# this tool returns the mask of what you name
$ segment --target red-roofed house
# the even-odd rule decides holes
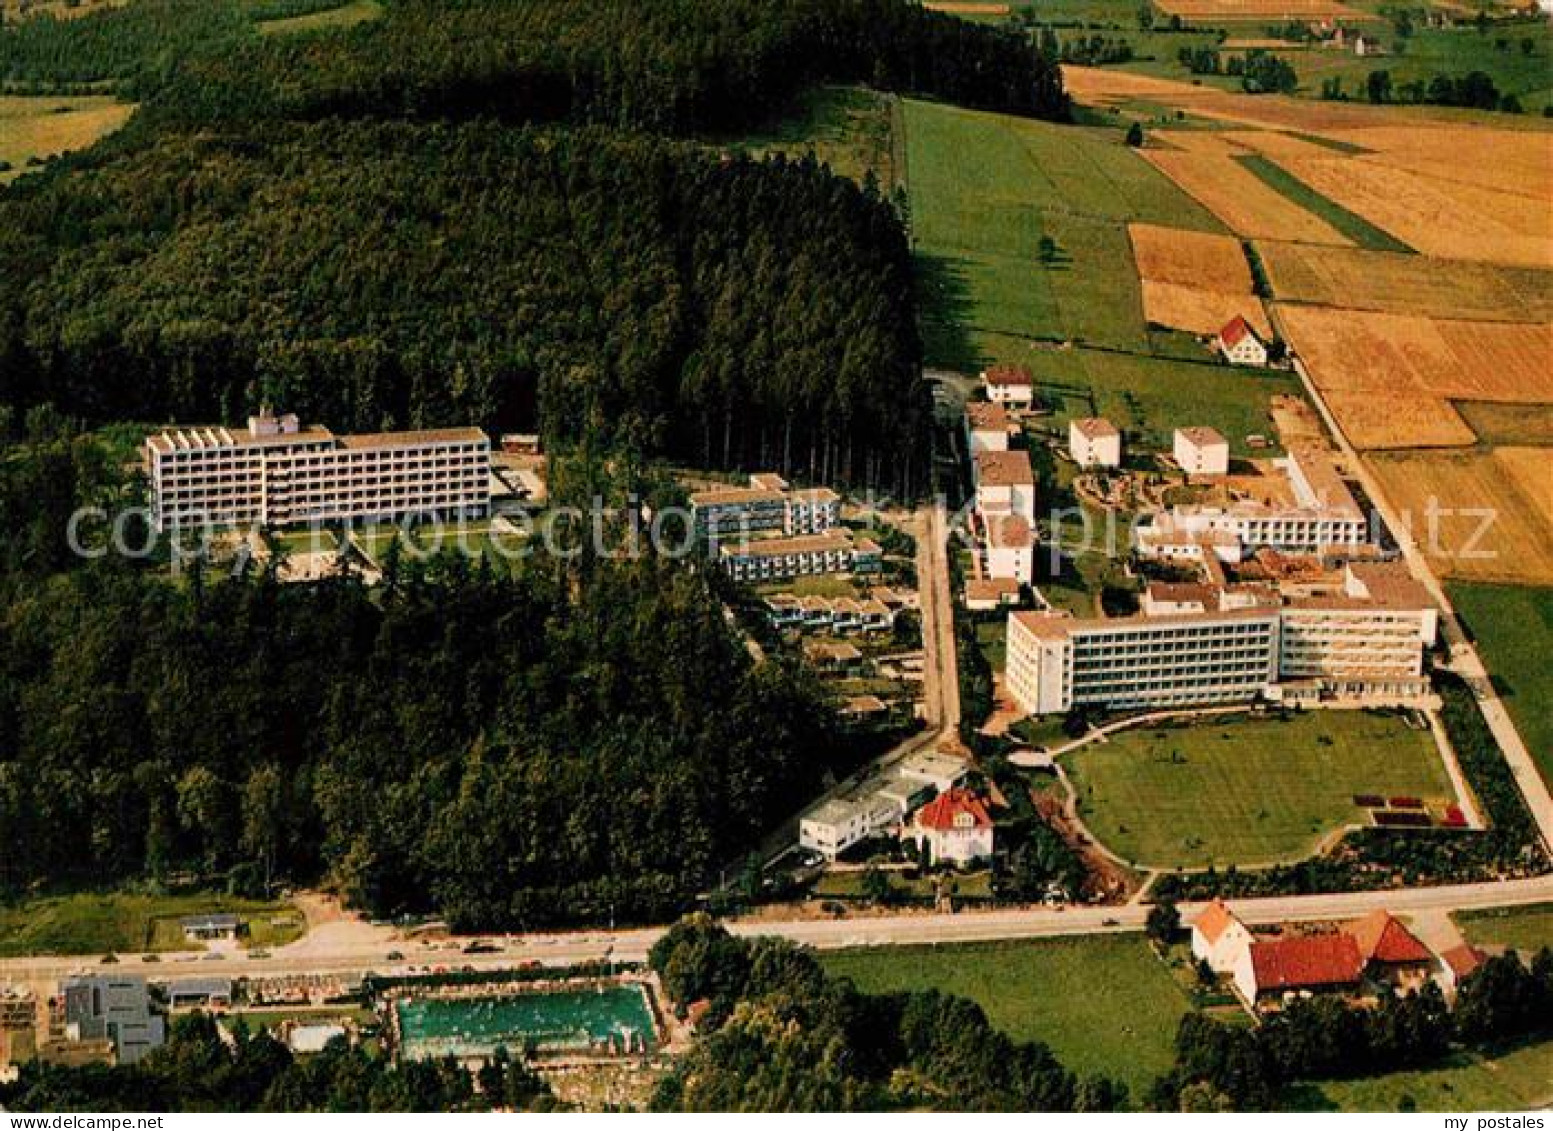
[[[1434,955],[1402,922],[1384,910],[1378,910],[1346,926],[1346,932],[1353,936],[1365,961],[1366,973],[1372,978],[1399,986],[1416,987],[1428,979],[1434,970]]]
[[[990,367],[982,373],[988,399],[994,403],[1029,407],[1033,401],[1033,378],[1031,372],[1022,366],[999,364]]]
[[[1356,939],[1345,931],[1331,934],[1306,936],[1266,941],[1253,941],[1242,954],[1233,971],[1233,978],[1237,988],[1246,1001],[1254,1006],[1275,1003],[1290,994],[1333,993],[1351,992],[1361,985],[1365,964]]]
[[[955,788],[942,793],[917,811],[902,835],[928,850],[930,861],[937,862],[966,863],[990,857],[994,849],[993,823],[981,798],[967,789]]]
[[[1441,978],[1447,997],[1454,997],[1464,980],[1477,970],[1486,960],[1486,955],[1476,947],[1466,942],[1445,951],[1440,956],[1442,964]]]
[[[1230,364],[1248,366],[1266,366],[1268,362],[1268,349],[1243,317],[1237,315],[1218,332],[1216,346]]]
[[[1244,951],[1254,940],[1250,931],[1231,911],[1222,900],[1215,899],[1194,920],[1191,927],[1191,946],[1193,957],[1205,962],[1216,973],[1230,973]]]

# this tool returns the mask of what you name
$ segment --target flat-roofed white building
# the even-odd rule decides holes
[[[483,516],[490,505],[490,441],[480,429],[464,428],[337,436],[321,426],[302,427],[295,415],[275,416],[267,410],[249,420],[247,430],[208,427],[167,430],[146,440],[143,453],[151,491],[152,522],[158,532],[173,526],[212,523],[274,525],[415,515]]]
[[[1021,514],[995,514],[985,517],[986,531],[985,547],[987,576],[993,579],[1010,579],[1022,584],[1034,584],[1035,573],[1036,538],[1028,520]]]
[[[1076,464],[1083,468],[1096,467],[1114,468],[1122,465],[1122,440],[1120,431],[1107,418],[1078,418],[1069,423],[1069,451]]]
[[[999,404],[1027,408],[1033,403],[1034,384],[1031,372],[1023,366],[1000,364],[990,367],[981,374],[989,401]]]
[[[876,572],[882,567],[882,554],[878,545],[866,539],[853,540],[842,530],[830,530],[817,534],[719,543],[717,547],[718,561],[734,580],[745,582],[770,581],[817,574],[861,572]]]
[[[1194,426],[1175,430],[1173,438],[1173,457],[1180,468],[1189,475],[1224,475],[1228,473],[1229,463],[1229,444],[1217,430],[1210,427]]]
[[[1028,452],[1023,450],[985,451],[976,456],[974,462],[977,508],[984,521],[990,522],[992,517],[1012,514],[1021,516],[1033,527],[1036,522],[1036,481]]]
[[[1006,409],[1000,403],[971,401],[965,405],[965,421],[968,449],[972,456],[983,451],[1006,451],[1009,446],[1009,440],[1012,423]]]
[[[831,529],[840,522],[841,497],[830,488],[791,489],[786,480],[774,473],[750,474],[747,486],[716,487],[692,492],[689,497],[695,531],[704,538],[716,535],[817,534]]]

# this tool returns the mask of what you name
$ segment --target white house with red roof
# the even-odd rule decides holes
[[[918,810],[902,833],[904,838],[916,841],[919,847],[926,849],[932,862],[962,864],[992,857],[994,849],[994,829],[984,801],[970,790],[954,788],[940,794]]]
[[[1247,947],[1253,942],[1253,934],[1233,913],[1222,900],[1215,899],[1197,917],[1191,925],[1191,948],[1194,958],[1206,962],[1215,973],[1230,973]]]
[[[1216,338],[1216,347],[1231,365],[1266,367],[1269,359],[1268,349],[1245,319],[1238,315],[1221,328]]]
[[[981,374],[989,401],[999,404],[1028,408],[1033,402],[1034,381],[1030,370],[1022,366],[1003,364],[998,364],[990,367]]]
[[[1328,934],[1252,941],[1241,953],[1233,968],[1233,979],[1237,989],[1246,1002],[1254,1007],[1281,1002],[1287,996],[1302,996],[1320,993],[1353,993],[1363,982],[1365,960],[1353,935],[1340,931]]]

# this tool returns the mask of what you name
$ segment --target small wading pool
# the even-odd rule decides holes
[[[470,998],[442,997],[403,998],[396,1003],[403,1057],[409,1058],[489,1056],[502,1046],[517,1055],[530,1046],[542,1051],[573,1050],[607,1046],[625,1051],[652,1046],[655,1034],[652,1013],[645,988],[637,983],[571,989],[511,993]]]

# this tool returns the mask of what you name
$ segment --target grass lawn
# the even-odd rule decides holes
[[[869,171],[873,172],[884,192],[892,189],[899,178],[894,120],[895,112],[891,96],[860,88],[827,86],[809,90],[800,96],[797,112],[770,129],[742,139],[741,145],[755,155],[780,152],[799,159],[812,150],[818,160],[836,173],[861,183]]]
[[[1553,946],[1553,902],[1522,907],[1459,912],[1454,915],[1456,922],[1468,940],[1473,943],[1504,946],[1532,953],[1545,946]]]
[[[1553,588],[1542,588],[1453,583],[1448,587],[1451,601],[1480,648],[1495,685],[1547,782],[1553,783],[1553,673],[1547,661],[1547,648],[1553,637]]]
[[[854,899],[862,897],[862,871],[828,871],[821,875],[811,890],[811,894],[818,898],[831,898]],[[952,894],[961,899],[974,900],[987,900],[991,898],[991,876],[987,871],[969,874],[949,876],[946,881]],[[914,900],[932,900],[938,891],[938,877],[931,875],[908,878],[897,872],[887,872],[891,886]]]
[[[1295,1093],[1296,1106],[1310,1110],[1336,1110],[1358,1112],[1397,1112],[1404,1097],[1409,1097],[1419,1112],[1520,1111],[1546,1104],[1553,1096],[1553,1041],[1543,1041],[1488,1058],[1459,1054],[1430,1069],[1392,1073],[1376,1077],[1301,1085]]]
[[[1398,717],[1353,711],[1314,711],[1283,719],[1236,716],[1189,726],[1127,730],[1066,757],[1067,769],[1079,794],[1081,811],[1095,836],[1124,857],[1155,868],[1265,865],[1309,856],[1326,834],[1364,818],[1352,801],[1353,794],[1412,795],[1429,799],[1454,797],[1444,767],[1429,733],[1412,730]]]
[[[1247,155],[1236,158],[1239,162],[1271,188],[1301,207],[1324,220],[1342,234],[1353,240],[1359,247],[1370,250],[1406,253],[1414,250],[1357,214],[1350,211],[1310,187],[1274,162],[1260,155]]]
[[[29,159],[39,159],[88,146],[123,125],[136,107],[107,96],[22,96],[0,95],[0,186],[27,172]]]
[[[980,1004],[993,1024],[1017,1039],[1046,1041],[1065,1065],[1081,1074],[1108,1075],[1127,1082],[1136,1103],[1155,1077],[1171,1067],[1175,1031],[1190,1005],[1177,984],[1140,935],[928,947],[896,947],[820,953],[818,957],[829,973],[851,977],[862,990],[878,992],[934,988],[968,998]]]
[[[44,897],[15,904],[0,905],[0,958],[40,954],[138,953],[148,951],[199,949],[185,941],[176,921],[182,916],[218,912],[235,912],[245,917],[251,931],[245,942],[250,947],[274,947],[293,940],[303,933],[303,915],[292,906],[279,902],[249,901],[208,894],[155,896],[129,893],[83,894]]]

